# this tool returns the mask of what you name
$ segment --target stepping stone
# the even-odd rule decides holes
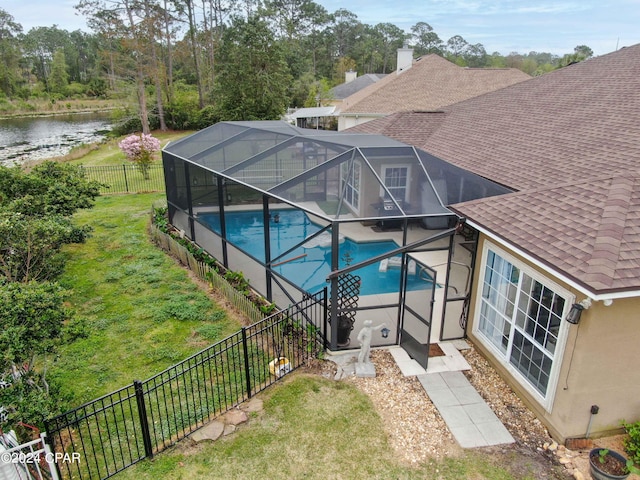
[[[234,409],[224,414],[224,422],[229,425],[237,425],[246,422],[248,419],[247,415],[243,410]]]
[[[237,427],[234,425],[226,425],[224,429],[223,436],[227,436],[235,432]]]
[[[201,428],[196,431],[190,435],[190,438],[197,443],[205,441],[214,441],[218,439],[223,434],[225,427],[224,423],[216,420]]]
[[[253,398],[252,399],[240,405],[240,409],[243,411],[248,412],[258,412],[263,410],[263,399]]]

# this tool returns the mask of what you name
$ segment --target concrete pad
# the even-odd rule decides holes
[[[461,355],[459,351],[454,345],[452,342],[442,342],[437,344],[445,355],[446,356],[450,356]]]
[[[451,342],[457,349],[461,351],[470,349],[471,347],[468,342],[462,339],[457,339],[459,340],[454,340]]]
[[[472,421],[476,424],[494,422],[499,420],[495,414],[491,409],[485,402],[469,405],[462,405],[465,411]]]
[[[472,448],[485,446],[487,445],[486,440],[478,428],[472,424],[467,425],[451,427],[450,430],[453,435],[462,448]]]
[[[432,357],[428,359],[427,369],[427,373],[437,373],[447,371],[449,371],[449,367],[445,364],[444,359],[446,357]]]
[[[426,374],[420,375],[417,377],[420,382],[428,393],[433,390],[440,389],[449,389],[449,387],[445,381],[439,373],[428,373]]]
[[[454,394],[451,390],[446,388],[444,389],[433,389],[427,392],[427,394],[436,407],[439,409],[446,406],[460,406],[461,404]]]
[[[497,445],[514,443],[515,441],[513,437],[499,420],[492,422],[475,424],[485,439],[487,445]]]
[[[450,430],[455,427],[463,427],[468,425],[472,425],[471,420],[467,414],[464,410],[462,406],[458,405],[446,406],[439,407],[436,405],[439,411],[446,423]]]
[[[365,378],[371,378],[376,377],[376,371],[375,366],[371,363],[356,363],[355,371],[356,377]]]
[[[214,441],[218,439],[223,434],[225,427],[224,423],[216,420],[197,430],[190,435],[191,439],[198,443],[205,441]]]
[[[459,387],[455,387],[451,388],[453,394],[458,400],[461,405],[467,405],[471,404],[484,403],[483,399],[475,389],[472,385],[468,384],[470,385]]]
[[[416,361],[412,359],[404,349],[400,348],[393,348],[388,350],[394,358],[397,365],[405,377],[421,375],[426,373],[425,369],[421,366]]]
[[[470,385],[469,381],[461,372],[457,371],[450,372],[443,372],[440,374],[450,388],[459,387],[465,387]]]
[[[447,366],[450,371],[461,371],[470,370],[471,368],[467,361],[460,354],[453,356],[449,356],[443,357],[444,364]]]

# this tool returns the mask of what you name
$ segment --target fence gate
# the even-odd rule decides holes
[[[404,302],[401,315],[400,346],[426,370],[428,361],[432,320],[432,313],[435,295],[436,279],[436,271],[417,262],[418,274],[424,276],[428,275],[431,279],[431,287],[425,290],[411,291],[404,290]],[[403,270],[403,285],[407,284],[408,267],[404,265]],[[404,255],[404,263],[408,262],[408,256]]]

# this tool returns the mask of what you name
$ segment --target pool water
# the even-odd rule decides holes
[[[328,285],[325,278],[331,271],[331,252],[330,231],[324,232],[314,239],[291,251],[283,258],[278,257],[323,228],[312,222],[304,212],[297,210],[278,210],[272,212],[269,231],[271,248],[272,269],[306,291],[313,293]],[[259,260],[265,261],[262,211],[257,211],[226,212],[226,228],[228,241],[241,250]],[[379,262],[352,272],[362,278],[360,295],[367,295],[398,292],[400,283],[400,268],[389,266],[386,272],[379,272]],[[347,255],[352,265],[398,248],[394,241],[355,242],[348,238],[344,238],[339,245],[340,268],[347,266]],[[432,287],[432,279],[418,265],[415,272],[408,275],[407,290],[420,290]],[[218,213],[203,213],[198,215],[198,220],[216,233],[221,234],[220,217]]]

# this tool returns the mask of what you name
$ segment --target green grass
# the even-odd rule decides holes
[[[91,166],[121,165],[129,162],[118,146],[118,143],[122,138],[108,140],[94,149],[84,149],[80,146],[78,150],[82,155],[77,158],[73,155],[69,155],[69,163]],[[160,140],[162,148],[169,142],[174,142],[194,132],[165,132],[155,131],[151,134]],[[160,153],[156,153],[154,163],[161,164]]]
[[[75,218],[77,222],[91,224],[95,230],[86,244],[67,246],[68,262],[60,283],[71,292],[69,302],[80,317],[86,319],[88,336],[62,346],[58,352],[57,359],[49,369],[49,375],[60,384],[72,407],[131,383],[135,379],[143,380],[239,329],[239,324],[229,319],[225,311],[213,303],[206,294],[195,286],[184,269],[149,241],[146,230],[153,201],[162,198],[163,194],[146,194],[99,197],[93,209],[79,212]]]
[[[265,399],[265,408],[263,412],[252,417],[233,434],[212,443],[200,444],[195,448],[184,441],[151,460],[142,462],[117,475],[121,480],[134,479],[246,479],[258,480],[283,479],[439,479],[512,480],[516,478],[529,478],[533,480],[535,476],[515,477],[506,468],[496,464],[490,456],[469,451],[458,457],[411,467],[399,463],[387,439],[382,421],[368,397],[350,384],[328,380],[318,376],[300,375],[293,373],[284,382],[270,388],[260,396]]]

